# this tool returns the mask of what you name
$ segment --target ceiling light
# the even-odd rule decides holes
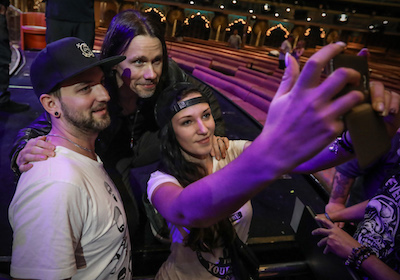
[[[236,0],[232,0],[232,3],[235,4],[238,2]]]
[[[194,5],[196,3],[192,0],[188,3],[191,5]]]
[[[347,15],[343,13],[343,14],[340,15],[339,20],[341,22],[346,22],[348,20],[348,16]]]
[[[390,22],[388,20],[384,20],[383,23],[385,25],[386,25]]]
[[[225,8],[223,4],[221,4],[220,7],[220,9],[224,9]]]
[[[274,17],[279,17],[279,13],[276,12],[274,15],[276,16]]]
[[[286,12],[290,12],[291,11],[290,7],[287,7],[286,10]]]
[[[322,12],[321,15],[322,17],[326,17],[328,15],[324,12]]]
[[[254,13],[254,10],[253,9],[249,9],[249,13]]]
[[[270,5],[266,3],[265,5],[264,3],[264,9],[265,11],[269,11],[271,9]]]
[[[312,20],[311,17],[307,17],[307,19],[306,19],[308,22]]]

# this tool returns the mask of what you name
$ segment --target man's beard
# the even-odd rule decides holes
[[[61,107],[63,111],[64,116],[68,122],[72,124],[77,128],[84,131],[89,132],[93,132],[98,133],[103,130],[109,126],[111,121],[108,112],[100,119],[94,119],[92,114],[93,112],[100,109],[104,107],[104,104],[100,104],[94,108],[89,111],[90,115],[88,116],[78,111],[71,111],[61,100]]]

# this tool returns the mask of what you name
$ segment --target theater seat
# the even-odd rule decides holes
[[[21,14],[20,20],[21,40],[21,50],[30,49],[42,49],[46,47],[45,35],[46,33],[46,27],[45,14],[37,12],[27,12]]]

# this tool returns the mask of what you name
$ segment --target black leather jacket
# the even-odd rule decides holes
[[[131,158],[131,167],[137,167],[146,165],[154,162],[159,159],[159,152],[158,127],[155,120],[154,113],[154,103],[156,98],[163,98],[159,90],[153,98],[139,100],[137,112],[133,115],[124,117],[121,113],[121,109],[112,98],[109,103],[109,107],[111,119],[111,123],[109,127],[100,133],[96,143],[96,151],[104,163],[105,167],[114,168],[119,160],[123,158]],[[197,84],[200,90],[209,98],[211,110],[216,123],[216,127],[215,134],[221,136],[225,135],[225,126],[217,99],[214,95],[214,89],[190,75],[186,73],[173,61],[169,59],[167,82],[161,88],[165,88],[169,85],[177,82],[188,81]],[[27,143],[29,139],[48,134],[51,129],[51,123],[49,115],[45,112],[27,127],[19,131],[10,154],[11,160],[11,168],[19,175],[18,167],[16,164],[16,159],[19,153]]]

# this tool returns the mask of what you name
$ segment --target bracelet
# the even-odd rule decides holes
[[[331,218],[330,217],[326,211],[325,213],[324,213],[326,218],[331,222],[333,222]]]
[[[372,255],[376,255],[370,247],[367,247],[363,245],[362,246],[355,248],[352,249],[352,253],[350,254],[345,262],[345,265],[353,267],[358,270],[361,266],[362,262]]]
[[[343,143],[339,143],[345,150],[351,153],[354,153],[354,148],[352,144],[352,143],[349,142],[346,136],[347,134],[347,130],[345,130],[342,134],[341,138],[342,142]]]
[[[353,153],[354,153],[354,149],[351,143],[347,140],[346,135],[347,130],[345,130],[342,134],[341,136],[338,136],[329,148],[330,151],[335,153],[336,154],[338,153],[339,147],[339,146],[341,147],[348,152]]]

